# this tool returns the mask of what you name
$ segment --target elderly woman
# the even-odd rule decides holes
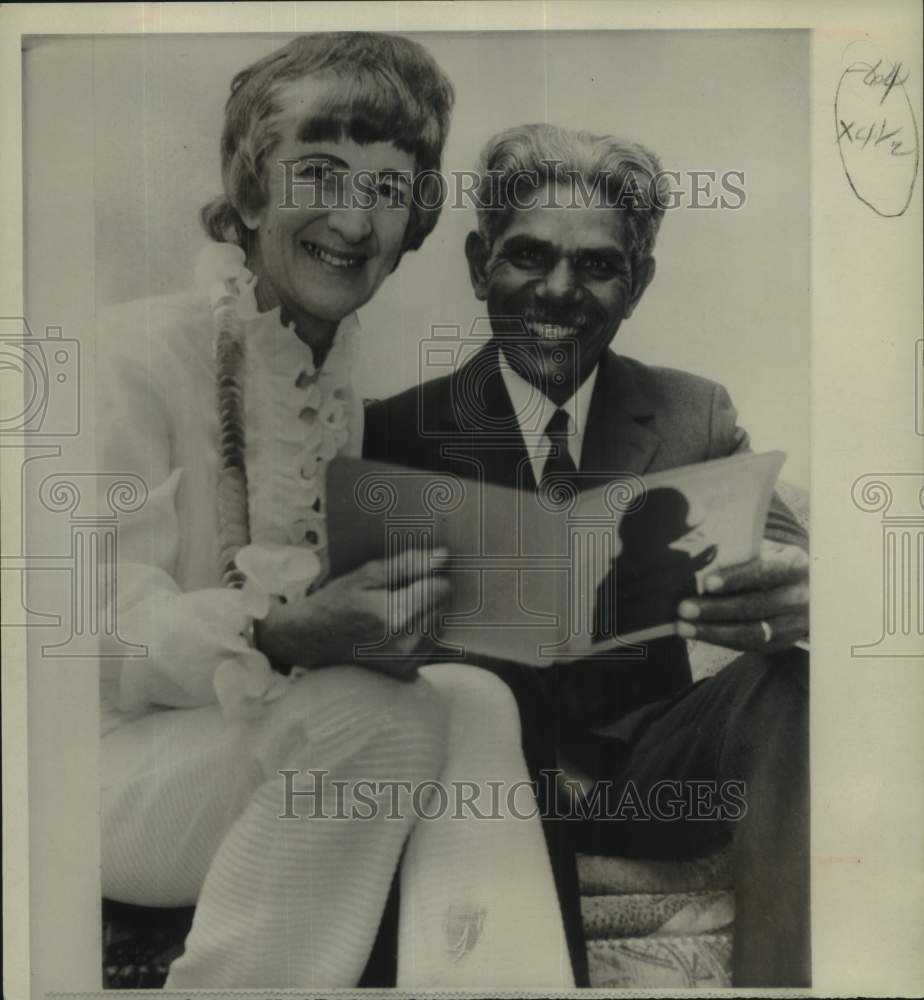
[[[142,654],[102,650],[102,879],[107,898],[148,906],[197,905],[184,954],[171,966],[168,988],[355,986],[363,969],[403,850],[399,986],[568,985],[571,980],[550,870],[537,820],[476,821],[451,803],[455,816],[414,823],[424,798],[376,799],[377,781],[391,790],[456,780],[483,790],[485,777],[511,783],[525,777],[515,705],[505,687],[484,671],[452,664],[428,667],[421,678],[408,658],[418,639],[403,634],[426,621],[448,586],[438,573],[446,553],[408,553],[331,581],[326,576],[324,469],[337,453],[360,453],[362,408],[349,383],[358,308],[370,299],[407,250],[418,248],[438,220],[432,193],[414,200],[414,177],[439,168],[453,97],[450,83],[421,46],[397,36],[345,34],[301,36],[234,77],[220,146],[225,194],[202,211],[212,244],[199,267],[199,291],[115,308],[98,339],[100,467],[140,475],[150,488],[144,509],[120,525],[119,634]],[[353,660],[356,647],[398,633],[379,661]]]

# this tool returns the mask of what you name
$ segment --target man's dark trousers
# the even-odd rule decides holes
[[[781,655],[743,654],[713,677],[698,682],[671,699],[646,708],[613,727],[619,736],[583,735],[564,741],[564,750],[579,767],[599,782],[588,798],[619,804],[629,781],[633,799],[642,806],[641,818],[630,819],[626,810],[612,809],[617,818],[567,823],[572,847],[581,852],[631,857],[682,859],[706,854],[731,841],[735,899],[735,916],[732,970],[734,986],[793,987],[811,984],[809,883],[808,656],[797,649]],[[722,813],[722,788],[743,789],[744,807]],[[706,795],[698,815],[690,815],[694,790],[708,788],[707,782],[717,789],[716,797]],[[681,802],[679,819],[659,819],[651,813],[664,815],[672,798]]]

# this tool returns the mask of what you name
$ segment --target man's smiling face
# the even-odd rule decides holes
[[[471,233],[465,246],[476,296],[487,303],[494,337],[504,346],[508,362],[524,377],[541,387],[552,399],[566,400],[594,369],[624,320],[631,313],[654,274],[654,259],[648,258],[632,267],[628,232],[623,212],[602,204],[575,204],[570,187],[559,185],[555,192],[538,189],[533,207],[511,211],[507,223],[488,248],[480,234]]]

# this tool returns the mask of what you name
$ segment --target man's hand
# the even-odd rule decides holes
[[[807,636],[809,625],[809,557],[801,547],[763,540],[760,556],[751,562],[712,573],[705,580],[706,594],[683,600],[677,609],[680,620],[678,635],[738,650],[773,652],[786,649]]]

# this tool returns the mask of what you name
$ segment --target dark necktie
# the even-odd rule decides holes
[[[540,486],[543,486],[550,477],[565,478],[573,482],[577,472],[577,468],[571,456],[568,446],[568,433],[569,416],[566,410],[558,408],[549,420],[545,432],[551,443],[552,447],[543,469]]]
[[[542,815],[555,814],[554,774],[559,765],[558,745],[561,738],[560,701],[557,670],[521,668],[514,689],[521,710],[523,747],[532,778],[537,781],[539,807]],[[547,821],[542,824],[562,911],[569,951],[577,982],[585,984],[589,981],[574,850],[567,835],[569,824]],[[552,447],[544,466],[538,489],[543,490],[563,481],[576,488],[577,468],[568,449],[568,412],[557,408],[544,429]]]

